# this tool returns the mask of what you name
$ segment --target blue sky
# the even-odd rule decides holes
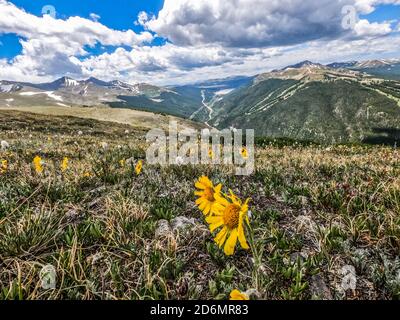
[[[283,0],[278,3],[265,0],[237,0],[236,4],[227,0],[104,0],[11,0],[0,0],[0,78],[40,81],[50,80],[63,75],[79,78],[95,76],[107,79],[114,78],[131,82],[141,81],[161,83],[180,82],[244,74],[254,74],[308,59],[320,62],[369,58],[398,58],[397,53],[400,42],[400,0]],[[361,19],[349,30],[342,29],[342,10],[343,5],[352,5]],[[51,20],[42,16],[42,7],[52,5],[56,10],[56,18]]]
[[[363,15],[360,16],[363,18],[365,18],[372,22],[381,22],[387,20],[396,20],[400,18],[400,6],[392,5],[379,5],[381,6],[377,6],[376,10],[373,12],[369,14]]]
[[[131,29],[137,32],[143,31],[143,27],[134,23],[137,19],[138,15],[141,11],[145,11],[155,15],[161,10],[164,0],[148,0],[144,1],[124,0],[66,0],[14,0],[9,1],[31,13],[38,16],[42,16],[42,7],[49,5],[56,7],[56,18],[65,19],[72,16],[78,16],[90,19],[90,15],[94,13],[100,16],[100,22],[111,28],[119,30],[124,30]],[[17,35],[10,34],[0,35],[0,40],[3,45],[0,51],[0,58],[12,58],[21,52],[22,47],[19,43]],[[99,54],[105,52],[111,52],[115,47],[102,48],[98,45],[92,49],[87,47],[88,51],[94,54]],[[160,39],[156,39],[153,43],[154,45],[165,43]]]
[[[102,23],[112,28],[119,29],[131,29],[140,30],[143,28],[134,26],[134,22],[137,18],[139,12],[144,11],[156,14],[161,10],[164,1],[162,0],[104,0],[46,0],[13,0],[11,2],[31,13],[41,16],[42,8],[47,5],[53,5],[56,9],[58,17],[64,19],[71,16],[77,16],[89,18],[92,12],[101,16]]]

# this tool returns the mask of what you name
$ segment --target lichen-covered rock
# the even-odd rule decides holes
[[[191,218],[190,219],[186,217],[182,216],[178,216],[172,220],[170,224],[172,229],[175,232],[180,231],[191,230],[194,226],[195,228],[196,223],[195,219]]]
[[[1,147],[1,151],[2,149],[3,151],[8,149],[10,146],[8,142],[3,140],[3,141],[0,142]]]
[[[156,227],[155,236],[156,239],[161,239],[169,236],[172,234],[172,230],[168,221],[166,220],[159,220],[157,223]]]

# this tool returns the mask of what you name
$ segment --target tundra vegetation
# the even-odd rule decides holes
[[[255,152],[255,173],[250,176],[234,176],[228,167],[196,165],[151,166],[145,163],[146,130],[129,125],[63,116],[50,116],[0,110],[0,139],[9,143],[0,152],[0,299],[230,299],[394,299],[400,298],[400,155],[397,149],[385,146],[304,144],[280,140],[258,140]],[[199,199],[213,199],[203,187],[210,182],[214,191],[219,191],[222,205],[206,210]],[[238,244],[232,249],[232,240],[228,245],[217,235],[225,227],[238,226]],[[43,287],[40,272],[47,265],[53,266],[56,273],[55,287]],[[343,269],[347,266],[355,267],[356,285],[354,289],[343,289]],[[221,220],[223,214],[233,202],[240,206],[240,227],[235,219]]]

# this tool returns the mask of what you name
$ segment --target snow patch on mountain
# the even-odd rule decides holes
[[[164,101],[163,99],[159,99],[151,98],[150,100],[154,101],[152,102],[160,103]]]
[[[220,96],[226,95],[233,91],[235,89],[231,88],[230,89],[226,89],[220,90],[216,92],[215,91],[215,95]]]
[[[13,85],[0,85],[0,92],[8,93],[12,91],[13,87]]]
[[[21,92],[20,95],[23,96],[31,96],[45,94],[50,98],[51,98],[57,101],[63,101],[63,99],[62,97],[55,94],[54,93],[53,91],[35,92],[27,91],[29,92]]]

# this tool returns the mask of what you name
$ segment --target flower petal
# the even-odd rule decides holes
[[[236,289],[232,291],[230,295],[230,300],[249,300],[249,297],[245,294]]]
[[[232,255],[233,255],[236,244],[237,243],[238,233],[237,229],[233,229],[231,232],[231,233],[225,244],[224,249],[225,254],[229,256]]]
[[[222,205],[226,207],[227,206],[229,205],[229,201],[225,198],[223,196],[215,194],[214,196],[217,202],[218,202]]]
[[[228,230],[225,226],[217,235],[214,240],[219,245],[220,249],[223,245],[227,236]]]
[[[213,184],[208,177],[204,176],[202,176],[201,178],[200,176],[199,182],[206,186],[207,187],[211,187],[212,189],[213,185]]]
[[[204,188],[205,190],[207,186],[206,186],[199,182],[196,182],[195,185],[196,188],[204,190]]]
[[[211,208],[211,204],[208,200],[204,210],[204,214],[208,215],[210,212]]]
[[[206,218],[206,222],[209,224],[219,223],[221,220],[223,223],[223,219],[220,217],[212,216],[210,216]]]
[[[216,194],[217,192],[219,194],[220,193],[222,188],[222,184],[218,184],[214,189]]]
[[[240,244],[243,249],[248,250],[249,248],[248,244],[247,243],[244,232],[243,223],[241,222],[239,222],[238,231],[238,237]]]
[[[205,199],[199,206],[199,208],[202,212],[204,210],[207,205],[207,201]]]
[[[222,218],[220,221],[212,224],[210,224],[209,229],[210,227],[210,232],[214,232],[216,229],[220,227],[224,224]]]

